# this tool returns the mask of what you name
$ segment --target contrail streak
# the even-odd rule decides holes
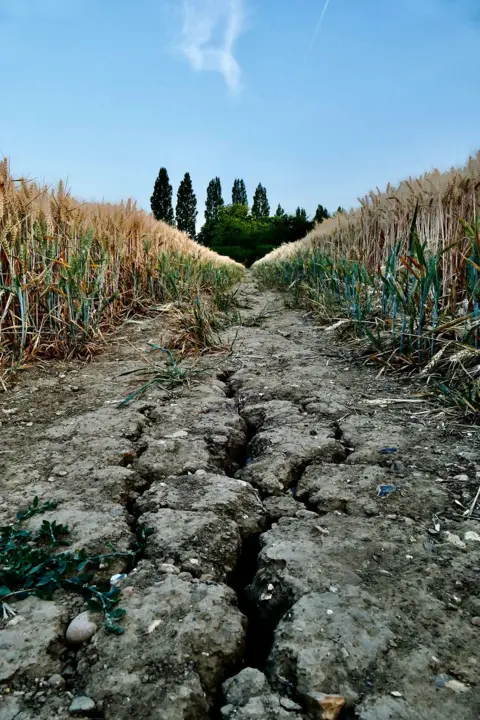
[[[307,61],[313,49],[323,23],[324,18],[331,0],[326,0],[325,4],[318,22],[315,28],[311,43],[308,51],[304,60]]]

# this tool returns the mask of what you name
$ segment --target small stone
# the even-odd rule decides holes
[[[188,437],[188,432],[184,430],[180,430],[164,437],[171,439],[185,438]]]
[[[463,482],[468,482],[469,480],[469,476],[466,474],[460,474],[458,475],[457,475],[452,478],[454,481]]]
[[[228,704],[238,707],[243,707],[251,698],[263,695],[269,692],[269,686],[265,675],[257,669],[248,666],[235,676],[226,680],[222,686],[223,692]]]
[[[476,616],[471,619],[472,626],[473,625],[479,627],[480,627],[480,617],[478,616]]]
[[[466,543],[461,540],[459,536],[455,534],[448,531],[446,532],[445,533],[445,538],[447,542],[456,547],[460,549],[466,549]]]
[[[178,578],[181,580],[190,581],[193,579],[191,573],[184,571],[179,573]]]
[[[162,620],[160,619],[154,619],[150,624],[147,631],[148,633],[149,634],[150,634],[158,627],[162,624]]]
[[[463,683],[459,681],[454,679],[449,679],[451,680],[446,681],[444,686],[449,689],[456,693],[463,693],[468,692],[469,688]]]
[[[345,698],[338,695],[330,695],[318,692],[310,692],[305,697],[309,710],[313,717],[319,720],[337,720],[345,705]]]
[[[72,677],[75,675],[75,671],[73,667],[71,665],[67,665],[69,666],[66,666],[62,673],[62,676],[66,679],[74,678]]]
[[[390,693],[393,697],[400,698],[402,697],[402,693],[398,691],[393,691]]]
[[[167,563],[163,563],[158,566],[158,572],[162,573],[163,574],[179,574],[180,570],[173,564]]]
[[[222,707],[220,711],[222,720],[228,720],[236,714],[236,708],[231,704],[229,704]]]
[[[295,517],[299,519],[307,519],[318,518],[318,514],[316,512],[305,509],[302,508],[295,513]]]
[[[282,697],[280,700],[280,705],[285,709],[292,712],[295,711],[299,712],[302,710],[301,706],[296,703],[290,699]]]
[[[81,714],[90,712],[95,709],[95,702],[90,698],[86,696],[78,696],[73,699],[68,711],[72,714]]]
[[[467,531],[464,536],[465,541],[471,541],[480,542],[480,535],[477,533],[473,531]]]
[[[66,634],[66,638],[67,642],[73,645],[79,645],[89,640],[97,631],[97,624],[91,619],[91,615],[89,611],[84,611],[72,620],[67,629]]]
[[[48,683],[51,686],[55,688],[61,688],[65,687],[66,683],[65,679],[59,674],[54,674],[49,678]]]

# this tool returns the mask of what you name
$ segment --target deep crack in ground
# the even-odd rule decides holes
[[[354,365],[341,348],[270,294],[259,294],[248,279],[239,294],[248,307],[243,325],[226,332],[225,341],[236,339],[233,353],[218,376],[213,372],[201,383],[172,397],[159,389],[121,411],[110,378],[138,366],[137,353],[122,345],[89,367],[67,366],[84,390],[71,403],[52,373],[33,372],[5,403],[21,408],[2,428],[5,446],[25,451],[0,455],[5,491],[0,508],[5,520],[34,495],[59,500],[58,520],[70,525],[74,544],[97,551],[109,545],[128,550],[142,527],[153,527],[154,534],[134,565],[105,571],[129,570],[123,587],[124,635],[115,637],[100,629],[80,651],[65,648],[64,633],[69,620],[83,608],[63,594],[48,603],[34,598],[18,603],[20,620],[0,629],[0,717],[45,720],[69,718],[70,692],[94,698],[96,717],[114,720],[151,717],[155,720],[295,720],[324,717],[324,692],[344,698],[341,720],[432,720],[478,720],[480,705],[478,682],[478,639],[480,542],[464,537],[479,530],[477,520],[462,520],[457,504],[467,507],[476,492],[480,470],[470,436],[446,441],[441,429],[410,407],[368,404],[371,399],[403,396],[409,389]],[[37,422],[27,432],[21,412],[35,404]],[[259,318],[266,301],[275,312]],[[66,682],[56,687],[50,680],[59,674]],[[440,532],[435,531],[431,517],[440,518]],[[145,327],[145,338],[154,335],[154,327]]]

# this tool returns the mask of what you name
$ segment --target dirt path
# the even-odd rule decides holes
[[[90,365],[68,364],[32,371],[15,390],[1,397],[0,512],[3,525],[35,496],[60,501],[58,509],[41,517],[69,524],[73,546],[101,553],[108,543],[128,551],[142,526],[155,530],[135,568],[120,560],[106,573],[129,571],[122,589],[124,635],[114,636],[100,627],[88,642],[75,646],[64,639],[69,621],[85,609],[81,598],[59,592],[52,603],[34,597],[14,604],[19,615],[3,623],[0,633],[0,720],[22,720],[79,717],[139,720],[277,720],[337,718],[340,701],[322,694],[340,695],[346,701],[340,717],[373,720],[478,720],[480,713],[479,665],[480,661],[480,522],[461,518],[480,484],[476,439],[470,435],[448,436],[421,404],[371,404],[371,400],[406,399],[412,387],[381,378],[351,363],[342,348],[271,294],[259,294],[248,280],[242,287],[244,325],[228,330],[228,339],[236,337],[234,354],[200,383],[171,397],[158,389],[120,411],[114,403],[130,392],[132,380],[117,380],[119,373],[143,363],[134,347],[118,337],[107,354]],[[157,333],[155,323],[147,320],[126,334],[139,347]]]

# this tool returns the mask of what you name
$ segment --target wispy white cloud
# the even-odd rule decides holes
[[[331,0],[326,0],[321,14],[314,31],[310,45],[305,60],[307,61],[310,55],[313,50],[320,31],[327,11]]]
[[[242,72],[234,53],[236,42],[243,30],[245,17],[244,13],[243,0],[182,0],[182,34],[180,46],[181,52],[196,71],[212,71],[220,73],[223,77],[227,86],[232,94],[238,94],[242,86]]]

